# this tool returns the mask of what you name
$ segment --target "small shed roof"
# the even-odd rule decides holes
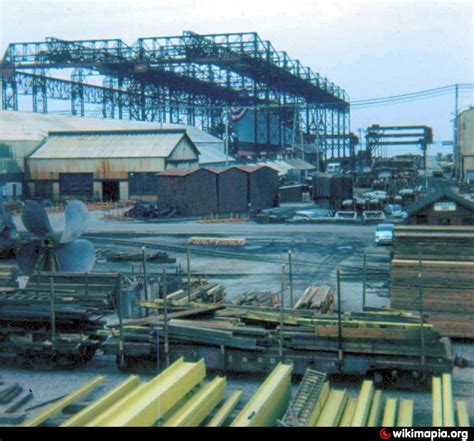
[[[425,208],[441,200],[450,200],[465,208],[474,212],[474,202],[464,198],[453,192],[448,190],[441,191],[437,191],[433,192],[411,204],[408,210],[408,218],[414,215]]]
[[[194,167],[192,168],[185,168],[181,169],[177,168],[171,168],[157,174],[159,176],[170,176],[181,177],[189,175],[196,172],[204,170],[205,171],[214,173],[214,171],[209,168],[204,168]]]
[[[50,132],[46,141],[29,158],[34,159],[78,159],[142,157],[168,157],[182,140],[186,139],[192,148],[199,153],[197,148],[183,129],[168,129],[164,130],[125,130],[66,132]]]

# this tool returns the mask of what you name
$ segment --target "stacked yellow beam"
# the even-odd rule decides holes
[[[432,415],[432,425],[435,427],[469,427],[470,424],[466,401],[461,400],[456,402],[456,410],[454,406],[452,386],[452,378],[451,374],[445,373],[440,377],[432,377],[432,404],[433,408]]]
[[[233,421],[231,427],[264,427],[275,426],[278,418],[282,417],[290,399],[290,393],[292,366],[280,363],[274,370],[250,400]]]

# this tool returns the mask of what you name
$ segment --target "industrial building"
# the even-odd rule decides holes
[[[418,200],[409,207],[408,216],[406,220],[406,224],[411,225],[474,225],[474,202],[460,196],[452,192],[444,190],[430,193],[424,198]]]
[[[248,198],[249,210],[259,210],[278,206],[278,174],[276,170],[268,166],[258,166],[238,165],[237,168],[246,172],[247,174]]]
[[[175,124],[164,124],[108,119],[88,118],[27,112],[0,111],[0,185],[4,185],[4,193],[7,198],[28,197],[34,197],[35,193],[28,194],[27,190],[25,172],[26,158],[46,142],[49,132],[111,131],[177,129],[184,130],[199,151],[199,166],[219,166],[228,163],[232,164],[235,160],[224,155],[224,144],[222,140],[200,130],[195,127]],[[47,187],[44,192],[48,194]],[[39,189],[38,194],[43,193]],[[43,184],[38,184],[38,188]]]
[[[247,172],[237,167],[214,167],[209,169],[216,174],[218,194],[218,209],[219,213],[243,213],[248,211],[248,179]]]
[[[455,166],[455,175],[460,183],[469,184],[474,183],[474,107],[472,107],[459,114],[457,125],[457,136],[454,168]]]
[[[78,197],[91,200],[117,201],[156,195],[156,188],[154,184],[156,173],[171,168],[186,168],[198,166],[199,151],[183,129],[166,129],[162,130],[143,130],[60,132],[50,132],[45,142],[27,158],[27,175],[30,193],[36,197],[55,199]]]

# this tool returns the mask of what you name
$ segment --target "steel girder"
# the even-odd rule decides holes
[[[275,426],[278,418],[282,416],[288,404],[290,397],[291,375],[294,366],[279,363],[253,396],[247,404],[236,417],[231,424],[232,427],[236,427],[265,426],[263,427]]]
[[[105,377],[101,376],[98,376],[93,379],[72,392],[64,397],[58,401],[49,406],[34,417],[26,421],[22,426],[29,427],[34,427],[38,426],[45,421],[58,413],[68,405],[87,394],[93,389],[97,386],[105,381]]]
[[[90,427],[105,426],[152,426],[161,418],[189,392],[205,378],[205,365],[203,359],[195,363],[187,363],[181,358],[148,383],[140,385],[95,418],[89,421],[86,425]]]

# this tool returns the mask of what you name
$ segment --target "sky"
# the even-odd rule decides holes
[[[291,56],[346,90],[352,100],[389,96],[440,87],[457,83],[474,83],[474,3],[470,1],[361,1],[275,0],[271,1],[251,0],[226,1],[204,0],[100,0],[62,1],[0,0],[0,49],[3,53],[10,42],[41,41],[50,36],[66,39],[119,38],[130,44],[140,37],[178,35],[187,30],[203,33],[242,32],[258,32],[262,39],[271,41],[275,49],[287,51]],[[382,125],[428,125],[433,127],[435,141],[452,140],[454,105],[453,94],[409,103],[365,109],[353,109],[351,113],[351,127],[353,132],[376,123]],[[474,104],[473,91],[461,93],[459,105],[462,110]]]

